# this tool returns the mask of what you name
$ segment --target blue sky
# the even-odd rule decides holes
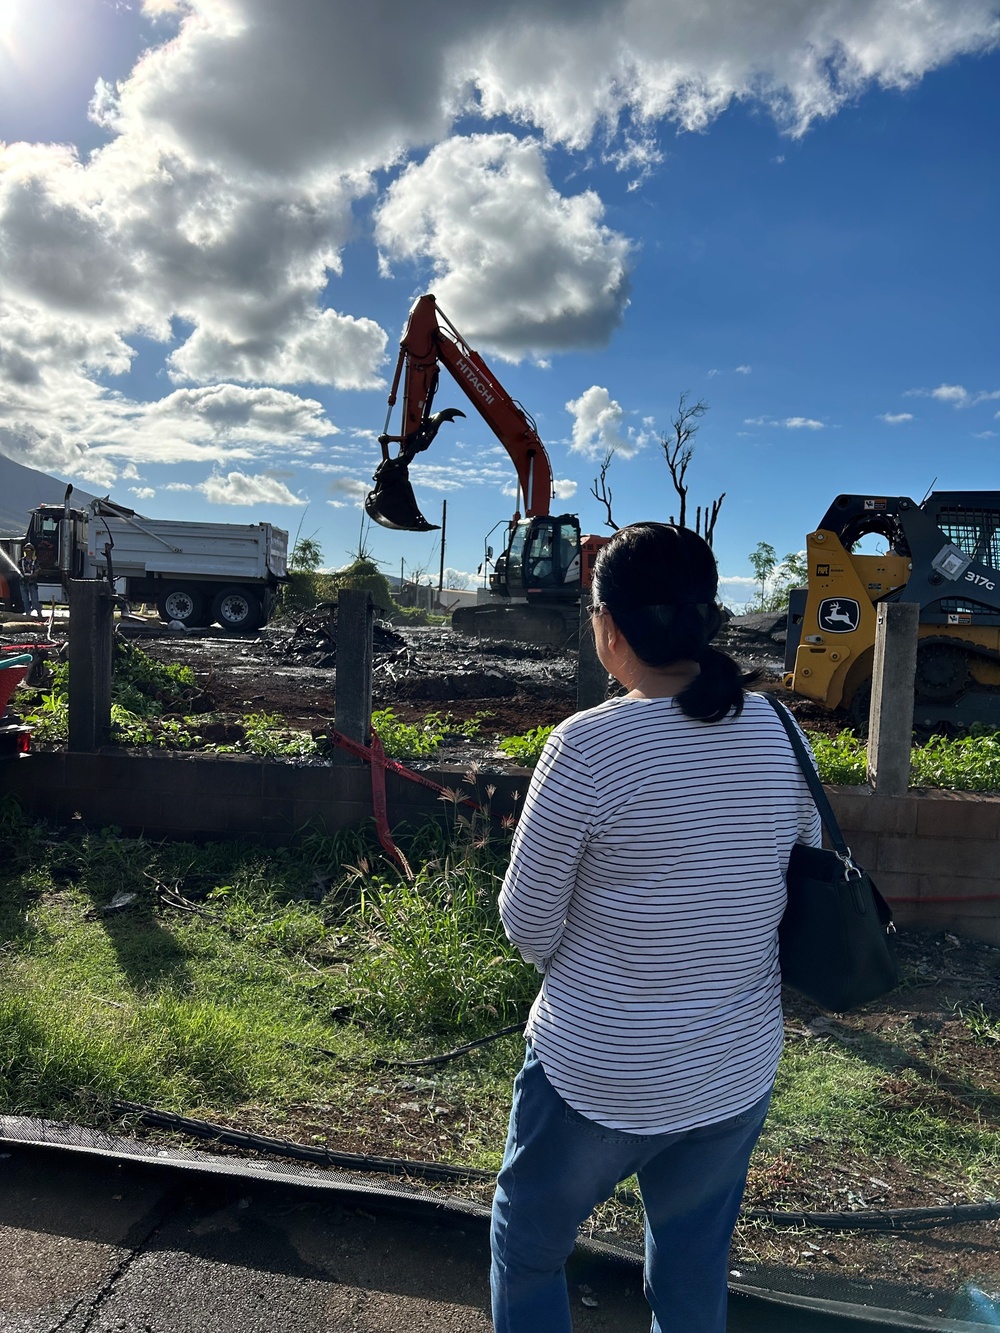
[[[922,496],[928,488],[997,488],[1000,392],[996,326],[1000,200],[1000,6],[990,0],[757,0],[736,11],[723,0],[506,1],[477,16],[433,0],[419,25],[397,0],[367,11],[331,0],[145,0],[0,0],[0,423],[0,452],[156,515],[271,522],[319,539],[331,566],[355,550],[399,336],[412,298],[427,289],[537,421],[560,486],[554,509],[579,512],[585,530],[602,531],[603,512],[588,492],[606,448],[617,446],[609,474],[617,522],[666,517],[676,508],[658,443],[683,392],[708,404],[689,475],[692,505],[726,492],[715,541],[730,603],[749,598],[749,553],[760,539],[791,552],[842,490]],[[410,474],[428,518],[448,499],[447,566],[474,575],[488,530],[511,514],[514,469],[482,421],[473,415],[442,432]],[[389,571],[439,568],[438,537],[371,529],[366,544]],[[436,405],[468,406],[444,376]]]

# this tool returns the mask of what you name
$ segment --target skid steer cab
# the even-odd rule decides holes
[[[839,495],[807,540],[808,584],[790,595],[785,660],[785,685],[829,708],[846,710],[852,725],[861,732],[867,727],[870,707],[877,605],[892,601],[916,602],[920,608],[915,689],[915,726],[926,731],[958,731],[977,723],[1000,728],[1000,491],[944,491],[931,493],[920,505],[905,497]]]

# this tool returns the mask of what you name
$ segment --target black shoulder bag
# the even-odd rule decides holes
[[[779,956],[782,981],[825,1009],[841,1014],[878,998],[899,985],[899,973],[890,938],[894,931],[892,911],[868,875],[853,859],[828,799],[800,735],[788,712],[768,693],[763,694],[781,720],[826,829],[832,849],[795,844],[787,867],[787,905],[779,927]]]

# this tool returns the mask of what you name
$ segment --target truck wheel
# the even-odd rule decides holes
[[[170,586],[158,596],[156,604],[159,615],[165,622],[178,621],[186,626],[196,626],[204,624],[203,600],[194,590],[183,586]]]
[[[236,631],[249,631],[257,629],[263,623],[264,613],[260,597],[254,590],[234,587],[223,589],[215,598],[212,610],[212,618],[225,629]]]

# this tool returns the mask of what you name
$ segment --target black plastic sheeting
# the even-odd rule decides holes
[[[746,1265],[732,1278],[731,1328],[762,1333],[862,1333],[866,1330],[933,1330],[937,1333],[983,1333],[988,1329],[1000,1329],[1000,1296],[969,1288],[942,1309],[942,1294],[776,1269]],[[480,1205],[396,1185],[383,1185],[349,1172],[324,1170],[289,1162],[253,1160],[174,1148],[101,1133],[89,1128],[21,1117],[0,1116],[0,1143],[107,1161],[109,1165],[125,1162],[194,1176],[267,1181],[358,1203],[372,1210],[409,1218],[418,1226],[450,1224],[460,1229],[486,1232],[489,1212]],[[636,1286],[642,1256],[627,1247],[582,1239],[577,1250],[588,1259],[622,1272]]]

